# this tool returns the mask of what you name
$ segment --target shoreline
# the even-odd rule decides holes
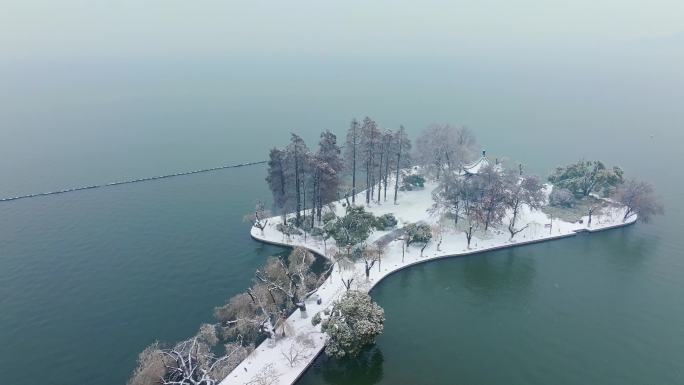
[[[346,290],[341,279],[355,278],[351,289],[369,292],[388,276],[416,265],[445,259],[476,255],[492,251],[573,237],[584,233],[589,234],[625,227],[636,223],[637,217],[633,216],[622,222],[622,208],[615,208],[600,216],[596,216],[592,227],[587,226],[587,217],[581,222],[570,223],[554,218],[552,227],[545,227],[551,219],[539,210],[528,210],[523,214],[532,226],[511,241],[508,234],[498,229],[492,229],[481,238],[473,237],[475,247],[467,248],[463,234],[457,230],[443,236],[440,250],[436,250],[435,241],[431,242],[421,257],[415,247],[408,247],[403,259],[401,241],[395,240],[389,242],[384,258],[372,270],[368,279],[364,275],[363,262],[357,262],[349,269],[333,268],[330,275],[316,291],[322,299],[320,306],[312,297],[306,300],[307,312],[303,315],[298,309],[288,316],[287,321],[292,327],[293,333],[276,341],[264,341],[222,381],[220,385],[257,383],[256,379],[270,372],[268,384],[292,385],[300,379],[324,349],[326,336],[319,326],[313,326],[310,321],[316,313],[330,307]],[[424,190],[403,192],[397,205],[387,202],[383,204],[372,203],[365,208],[376,215],[393,212],[399,220],[397,227],[431,217],[424,211],[431,198],[429,185]],[[305,241],[303,236],[293,236],[288,239],[275,229],[281,218],[272,217],[263,232],[255,227],[250,228],[250,236],[256,241],[288,248],[302,247],[335,263],[328,252],[335,249],[334,239],[329,240],[325,246],[321,240],[309,235]],[[283,357],[285,350],[294,348],[296,334],[306,334],[314,339],[314,346],[301,361],[290,366]],[[390,232],[377,230],[369,239],[369,243],[376,241]],[[339,206],[338,211],[345,210]]]
[[[425,257],[421,260],[415,261],[392,270],[385,274],[372,284],[368,291],[370,294],[374,288],[387,278],[397,273],[418,265],[441,261],[453,258],[468,257],[495,251],[522,246],[526,246],[563,239],[569,239],[584,234],[592,234],[606,231],[619,229],[634,225],[637,221],[636,216],[623,223],[604,227],[596,229],[578,229],[569,234],[553,235],[549,237],[524,241],[477,250],[471,250],[464,253],[441,255],[433,257]],[[331,259],[314,249],[304,246],[289,244],[261,238],[250,232],[250,237],[256,241],[276,246],[292,248],[297,247],[302,247],[313,253],[329,260]],[[308,363],[300,370],[296,377],[289,382],[290,385],[294,384],[302,377],[324,350],[324,344],[308,359]],[[222,385],[232,384],[227,378],[219,383]],[[277,382],[277,384],[288,384],[281,382]],[[290,317],[295,316],[296,310]]]

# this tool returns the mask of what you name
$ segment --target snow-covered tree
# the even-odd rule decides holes
[[[213,327],[203,327],[199,334],[177,344],[171,349],[163,349],[156,343],[147,348],[141,353],[137,367],[127,385],[216,385],[248,355],[253,348],[244,346],[239,343],[233,343],[225,345],[225,355],[215,355],[213,347],[218,341]]]
[[[589,196],[592,193],[600,193],[604,195],[608,195],[616,189],[623,181],[623,172],[619,167],[607,168],[600,160],[588,161],[583,159],[575,163],[566,166],[558,167],[548,179],[552,183],[560,188],[567,188],[578,198]]]
[[[383,332],[385,318],[383,309],[373,301],[367,293],[353,290],[348,290],[333,306],[330,317],[322,322],[322,328],[328,335],[325,347],[326,354],[336,358],[357,357],[364,347],[374,343],[377,336]]]
[[[258,370],[257,373],[244,385],[274,385],[278,384],[280,375],[282,374],[277,371],[272,362],[264,367]]]
[[[340,155],[341,151],[337,143],[337,139],[335,135],[329,131],[326,131],[321,134],[318,150],[313,159],[312,171],[314,175],[312,208],[315,212],[319,222],[321,221],[322,212],[324,205],[328,204],[338,199],[338,193],[341,180],[341,175],[344,165],[343,161]]]
[[[244,218],[245,221],[252,223],[253,227],[259,228],[263,235],[264,230],[268,223],[268,218],[272,216],[272,213],[266,209],[262,201],[257,201],[253,213],[247,214]]]
[[[309,335],[299,333],[286,349],[281,350],[281,356],[286,360],[290,367],[294,367],[311,356],[312,351],[316,346]]]
[[[309,156],[309,150],[302,138],[296,134],[292,133],[290,143],[286,149],[286,155],[287,163],[286,174],[289,184],[293,187],[288,190],[289,194],[295,196],[290,200],[295,202],[295,222],[298,226],[302,224],[301,215],[303,195],[302,193],[304,189],[306,167]]]
[[[471,158],[475,151],[476,147],[476,142],[473,134],[468,128],[445,125],[434,124],[425,128],[416,140],[416,160],[421,164],[436,173],[436,178],[439,179],[442,172],[447,169],[457,169]]]
[[[374,245],[365,247],[360,251],[361,258],[364,262],[364,268],[366,280],[368,281],[371,269],[377,263],[379,264],[384,253],[385,247],[375,244]]]
[[[381,180],[384,190],[383,201],[387,201],[387,196],[388,182],[389,176],[392,170],[391,164],[393,163],[393,140],[394,134],[391,130],[387,129],[382,134],[382,149],[384,161],[383,165],[385,169],[381,169]]]
[[[618,188],[613,199],[627,207],[623,219],[624,222],[632,216],[636,215],[645,222],[649,222],[654,215],[664,215],[664,207],[654,195],[654,189],[652,185],[646,182],[638,181],[630,179]]]
[[[427,246],[432,238],[432,229],[428,224],[422,223],[414,224],[416,223],[409,223],[404,228],[406,244],[407,247],[414,243],[422,245],[420,251],[421,258],[424,250]]]
[[[438,222],[431,226],[432,238],[436,240],[437,244],[437,251],[441,251],[440,249],[443,238],[445,231],[445,229],[443,225]]]
[[[162,355],[160,344],[156,342],[146,348],[138,355],[138,365],[131,376],[126,385],[158,385],[163,377],[166,375],[166,363]]]
[[[293,249],[288,258],[287,263],[280,257],[272,257],[268,259],[266,265],[262,268],[257,270],[255,278],[271,290],[277,291],[284,295],[290,300],[292,305],[296,306],[303,310],[306,310],[303,299],[313,290],[317,287],[318,276],[310,269],[316,259],[312,253],[302,248],[297,247]]]
[[[392,140],[392,145],[391,150],[394,155],[390,158],[392,162],[392,166],[395,172],[394,200],[394,204],[397,204],[397,199],[400,180],[400,173],[401,169],[410,166],[411,162],[411,158],[409,156],[411,149],[411,143],[407,135],[404,127],[400,126],[399,130],[394,133]]]
[[[516,223],[519,217],[520,211],[524,204],[533,209],[540,209],[545,199],[543,191],[543,187],[538,177],[532,175],[519,177],[516,175],[509,174],[505,179],[507,185],[505,203],[507,207],[512,212],[508,227],[511,240],[518,233],[530,226],[528,224],[520,228],[516,227]]]
[[[504,176],[496,167],[489,165],[482,168],[478,174],[474,178],[478,180],[479,195],[474,206],[474,213],[477,217],[477,221],[484,225],[484,231],[487,231],[490,226],[501,224],[506,212],[507,192],[507,188]]]
[[[271,332],[266,325],[273,319],[272,314],[277,314],[278,310],[278,306],[274,304],[267,304],[268,310],[262,311],[259,302],[269,302],[267,297],[260,301],[254,298],[254,291],[261,292],[261,290],[250,289],[250,294],[246,293],[237,294],[231,298],[227,304],[214,308],[214,317],[219,321],[221,331],[220,335],[222,340],[234,340],[240,337],[247,342],[255,342],[263,335]]]
[[[457,227],[459,217],[463,209],[462,198],[464,186],[468,181],[468,180],[461,178],[456,178],[453,173],[449,172],[448,171],[440,181],[438,188],[432,193],[433,204],[430,210],[431,214],[444,215],[453,218],[455,224]]]
[[[275,207],[279,210],[280,214],[284,214],[288,208],[288,197],[286,171],[287,167],[286,162],[286,155],[285,151],[274,148],[269,151],[268,167],[266,180],[273,195],[273,200]]]
[[[380,144],[381,134],[377,126],[377,124],[373,119],[366,117],[364,119],[361,127],[360,146],[361,151],[359,155],[361,156],[363,170],[366,175],[366,204],[369,204],[374,195],[376,178],[375,170],[378,162],[377,152]]]
[[[349,256],[353,247],[365,241],[370,235],[376,226],[377,222],[372,213],[368,212],[361,206],[348,207],[347,213],[343,217],[339,217],[330,222],[329,230],[338,247],[345,248]]]
[[[562,188],[554,186],[552,191],[549,196],[549,204],[552,206],[563,207],[568,208],[572,207],[575,203],[575,198],[573,194],[570,190],[566,188]]]
[[[352,177],[352,203],[355,203],[355,196],[357,192],[357,183],[356,179],[358,167],[357,166],[357,162],[359,158],[360,149],[359,148],[361,140],[361,131],[359,122],[355,119],[353,119],[350,124],[347,134],[344,157],[349,171]]]

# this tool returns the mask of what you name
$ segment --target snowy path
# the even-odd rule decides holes
[[[294,337],[286,337],[274,344],[265,341],[220,383],[220,385],[257,384],[286,385],[295,383],[322,350],[325,343],[325,334],[320,331],[320,326],[311,325],[311,317],[319,311],[332,306],[333,302],[343,294],[345,290],[342,279],[354,278],[352,289],[368,291],[388,275],[413,265],[437,259],[467,255],[572,236],[580,232],[594,232],[629,225],[636,221],[636,217],[632,217],[626,222],[622,222],[623,208],[613,209],[602,215],[594,216],[591,228],[587,226],[587,218],[583,217],[583,223],[571,223],[554,219],[551,228],[544,226],[552,221],[544,212],[525,208],[517,221],[522,225],[529,224],[528,228],[516,235],[515,241],[510,241],[507,230],[491,229],[485,237],[480,234],[475,235],[468,250],[465,235],[452,229],[446,233],[438,251],[436,242],[431,242],[425,249],[421,258],[419,248],[414,246],[407,248],[403,261],[401,241],[390,242],[380,264],[373,267],[367,282],[362,261],[346,269],[339,270],[337,266],[317,291],[323,302],[319,306],[313,297],[306,301],[307,313],[306,319],[297,309],[287,320],[292,329],[291,335],[305,334],[311,336],[316,346],[302,354],[303,358],[291,365],[285,357],[293,347],[297,348]],[[397,206],[388,201],[381,204],[372,204],[366,209],[376,215],[394,213],[399,222],[397,227],[403,227],[406,223],[422,221],[433,223],[437,220],[426,211],[432,204],[431,192],[436,184],[428,183],[423,191],[400,192]],[[334,240],[328,240],[326,249],[323,242],[308,236],[306,243],[301,235],[287,240],[276,228],[280,218],[272,218],[263,233],[256,228],[252,228],[251,235],[254,239],[268,243],[287,246],[300,246],[327,257],[326,252],[334,248]],[[372,234],[369,241],[373,242],[390,232],[379,231]],[[357,197],[357,203],[365,202],[365,193],[360,193]],[[344,209],[338,201],[336,208],[338,215],[342,215]]]

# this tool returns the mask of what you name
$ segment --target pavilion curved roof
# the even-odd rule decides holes
[[[484,152],[483,153],[483,154],[480,158],[469,164],[463,165],[463,171],[468,174],[478,174],[481,169],[489,165],[489,161]]]

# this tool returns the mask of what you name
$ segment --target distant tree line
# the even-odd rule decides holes
[[[302,138],[295,134],[291,134],[290,144],[284,149],[273,148],[269,153],[268,170],[266,180],[272,193],[274,205],[282,215],[294,210],[295,216],[295,225],[300,226],[304,224],[305,217],[303,211],[310,208],[309,220],[312,227],[315,217],[320,221],[324,204],[337,200],[338,189],[341,182],[341,173],[343,169],[343,161],[340,155],[341,151],[335,135],[328,130],[321,134],[317,152],[311,152]]]
[[[283,149],[274,148],[270,151],[266,178],[273,197],[274,206],[279,214],[294,213],[294,226],[314,227],[315,222],[321,223],[323,209],[325,205],[340,198],[340,187],[345,184],[345,176],[351,177],[351,186],[344,194],[356,204],[356,195],[364,188],[366,203],[386,201],[391,179],[394,179],[394,201],[396,202],[400,176],[400,170],[409,166],[411,160],[410,156],[411,144],[403,127],[395,131],[379,129],[375,121],[367,117],[360,123],[354,118],[347,132],[343,155],[335,134],[329,131],[322,132],[316,152],[310,150],[303,139],[295,134],[291,134],[290,143]],[[360,178],[366,179],[362,184]]]

